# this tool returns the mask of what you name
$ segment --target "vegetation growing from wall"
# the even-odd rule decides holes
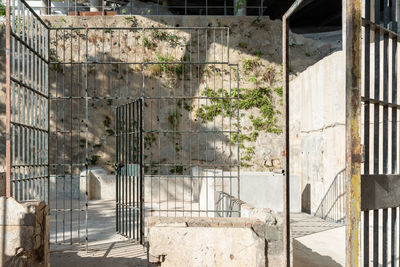
[[[245,115],[244,111],[248,111],[252,110],[251,114],[259,114],[249,116],[251,123],[251,127],[244,127],[240,134],[232,133],[227,143],[234,144],[238,144],[242,151],[242,167],[249,167],[252,159],[255,154],[255,146],[245,146],[245,143],[256,142],[261,132],[279,134],[283,131],[278,124],[277,118],[280,112],[274,105],[274,93],[282,98],[282,87],[277,87],[272,89],[269,87],[257,87],[258,81],[257,77],[253,77],[249,79],[256,84],[256,88],[234,88],[230,93],[224,89],[215,90],[207,88],[202,92],[202,96],[208,97],[207,104],[202,104],[196,109],[195,113],[196,117],[200,119],[202,123],[212,122],[217,116],[228,117],[241,117]],[[239,126],[235,124],[234,126]]]

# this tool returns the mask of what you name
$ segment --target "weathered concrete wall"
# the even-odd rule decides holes
[[[44,202],[31,201],[19,203],[12,198],[0,197],[0,252],[0,266],[46,267],[50,266],[49,257],[49,223],[48,208]]]
[[[220,267],[225,266],[266,266],[266,254],[265,256],[266,243],[264,237],[264,224],[260,221],[255,219],[239,218],[182,218],[150,217],[148,221],[148,235],[150,262],[158,263],[162,266],[216,266]]]
[[[272,210],[264,208],[257,208],[241,201],[241,218],[186,218],[148,217],[148,236],[150,261],[159,263],[163,266],[283,266],[283,224],[282,217]]]
[[[291,124],[290,128],[291,134],[291,175],[300,177],[303,197],[303,210],[315,212],[318,208],[322,200],[337,174],[345,168],[345,67],[345,60],[343,52],[339,51],[332,54],[310,67],[290,82],[290,114]]]

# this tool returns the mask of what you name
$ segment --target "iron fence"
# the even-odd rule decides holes
[[[104,15],[110,14],[131,15],[202,15],[206,16],[211,15],[221,15],[225,16],[240,15],[263,16],[267,8],[264,4],[263,0],[248,1],[224,0],[217,1],[199,0],[193,1],[193,0],[171,1],[159,0],[144,2],[146,1],[122,1],[108,0],[104,1],[74,0],[52,1],[51,0],[39,1],[34,0],[29,2],[37,13],[41,15],[78,15],[82,12],[86,12],[90,11],[99,12]]]

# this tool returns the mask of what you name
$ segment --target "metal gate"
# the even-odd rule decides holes
[[[116,108],[115,122],[116,136],[116,228],[117,232],[129,238],[134,239],[143,244],[144,242],[144,204],[143,191],[144,187],[143,158],[143,120],[142,116],[143,108],[143,99],[139,99],[135,101]]]
[[[6,122],[6,195],[11,196],[20,201],[38,199],[48,202],[49,170],[49,117],[48,112],[49,102],[48,69],[49,58],[48,54],[49,28],[24,1],[13,1],[12,5],[7,0],[6,19]]]
[[[398,190],[400,181],[399,168],[399,148],[398,144],[399,132],[398,114],[399,109],[397,89],[398,85],[398,53],[397,49],[399,40],[398,27],[400,12],[400,0],[369,0],[361,1],[345,0],[343,4],[343,35],[346,64],[344,72],[346,79],[346,191],[347,198],[346,211],[346,266],[370,266],[399,266],[399,218],[400,194]],[[289,93],[289,45],[288,41],[289,31],[289,19],[292,14],[306,5],[309,1],[297,0],[283,18],[283,55],[285,79],[285,99],[286,109],[288,113]],[[290,245],[289,231],[290,219],[289,196],[288,192],[289,178],[289,156],[287,152],[286,171],[286,208],[285,212],[287,261],[286,265],[290,265],[289,253]],[[289,151],[289,117],[287,112],[286,117],[286,151]]]

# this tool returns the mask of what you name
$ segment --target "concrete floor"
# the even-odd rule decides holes
[[[296,267],[331,267],[344,266],[345,260],[345,227],[342,225],[328,222],[305,213],[299,213],[297,214],[291,214],[291,222],[293,238],[293,265]]]
[[[88,226],[89,237],[88,250],[86,253],[85,245],[51,245],[51,251],[50,256],[51,266],[64,267],[78,267],[82,266],[87,267],[122,267],[133,266],[141,267],[147,266],[147,256],[146,249],[141,245],[133,242],[115,232],[115,202],[111,200],[109,201],[89,201]],[[66,229],[66,241],[70,237],[68,226]],[[58,235],[59,241],[63,241],[61,231]],[[84,229],[81,229],[81,237],[84,237]],[[76,236],[76,225],[74,225],[74,236]],[[84,222],[83,220],[80,227],[84,228]],[[52,230],[54,231],[55,224],[53,223]],[[68,221],[68,215],[65,220]]]

